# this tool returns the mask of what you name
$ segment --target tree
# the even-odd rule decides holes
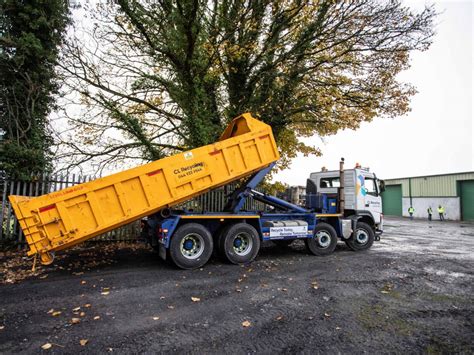
[[[67,2],[63,0],[3,0],[0,5],[0,147],[1,151],[0,162],[0,172],[26,178],[30,173],[50,170],[52,157],[51,146],[53,141],[48,126],[48,115],[54,107],[54,97],[58,89],[55,71],[55,67],[58,51],[68,20]]]
[[[414,13],[396,0],[384,2],[368,0],[340,1],[226,0],[222,1],[164,0],[150,3],[132,0],[117,0],[118,7],[102,7],[90,32],[91,43],[71,39],[62,68],[69,77],[70,88],[79,91],[88,111],[71,117],[71,131],[82,140],[71,140],[72,135],[59,135],[59,140],[69,148],[67,155],[77,157],[72,166],[95,160],[99,167],[129,159],[141,158],[146,161],[215,141],[225,124],[240,113],[249,111],[272,126],[283,158],[279,165],[284,168],[298,152],[307,154],[319,152],[317,148],[300,143],[299,137],[333,134],[344,128],[356,129],[363,121],[370,121],[376,116],[397,117],[409,111],[409,99],[416,91],[411,85],[399,82],[396,75],[409,67],[409,54],[415,50],[427,50],[433,35],[434,7],[428,7],[419,13]]]

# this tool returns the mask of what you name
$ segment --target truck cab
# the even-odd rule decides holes
[[[318,212],[331,213],[341,212],[345,218],[350,218],[358,221],[367,223],[373,230],[376,236],[380,235],[383,229],[383,221],[381,193],[384,185],[382,181],[377,178],[376,175],[367,168],[357,166],[353,169],[346,169],[329,171],[325,170],[318,172],[311,173],[307,181],[306,194],[306,207],[314,209]]]

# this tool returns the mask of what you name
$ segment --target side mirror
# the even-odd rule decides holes
[[[381,193],[385,191],[385,181],[383,180],[379,180],[380,191]]]

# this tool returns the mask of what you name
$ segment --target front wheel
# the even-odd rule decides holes
[[[175,265],[183,269],[193,269],[202,267],[209,259],[211,257],[213,249],[213,241],[210,232],[202,225],[195,223],[191,223],[180,226],[171,239],[170,248],[170,256]]]
[[[221,253],[230,263],[237,264],[243,264],[252,262],[257,255],[260,247],[260,239],[258,233],[255,228],[248,224],[244,223],[237,223],[226,228],[221,235],[220,245]]]
[[[361,222],[357,222],[356,229],[348,240],[345,241],[348,247],[353,250],[356,251],[366,250],[370,248],[374,242],[375,238],[375,234],[373,229],[367,223]]]
[[[323,222],[316,225],[313,238],[309,238],[305,239],[306,246],[311,253],[317,256],[323,256],[331,254],[335,250],[337,243],[337,234],[335,230],[332,226],[328,224]]]

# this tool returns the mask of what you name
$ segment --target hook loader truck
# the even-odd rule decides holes
[[[43,264],[53,263],[55,252],[67,249],[101,234],[136,220],[142,219],[143,234],[163,259],[171,259],[179,268],[190,269],[202,267],[216,251],[232,264],[250,263],[257,255],[262,242],[269,240],[280,246],[286,246],[297,239],[303,239],[311,254],[322,256],[333,252],[339,239],[344,240],[352,250],[367,250],[382,232],[383,220],[381,212],[380,183],[375,175],[364,169],[344,170],[342,161],[339,171],[313,173],[308,180],[305,206],[296,205],[279,198],[257,191],[256,187],[272,169],[280,156],[270,126],[245,113],[231,121],[217,142],[85,183],[37,197],[8,196],[29,246],[28,255],[38,255]],[[208,191],[239,180],[241,184],[228,198],[222,212],[197,212],[173,208]],[[247,199],[253,199],[269,206],[272,210],[268,212],[243,210]]]

